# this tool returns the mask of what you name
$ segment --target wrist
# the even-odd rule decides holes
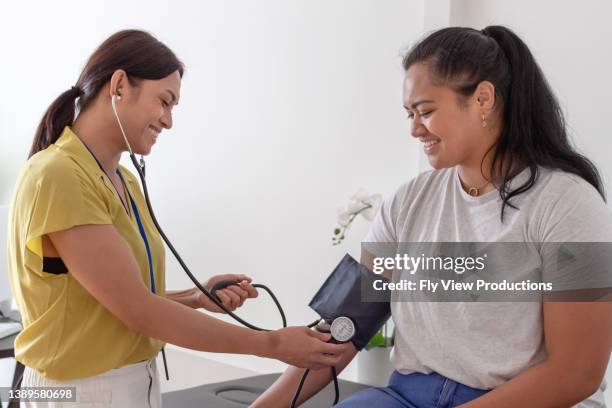
[[[202,298],[201,298],[203,295],[200,290],[196,287],[195,287],[190,290],[190,294],[189,296],[191,307],[195,309],[202,308],[204,307],[204,302],[202,302]]]
[[[277,352],[280,341],[279,335],[277,331],[271,331],[267,332],[261,331],[256,331],[254,335],[256,339],[254,343],[256,346],[253,354],[259,357],[274,358],[276,357]]]
[[[202,305],[199,300],[197,288],[188,289],[177,291],[166,291],[165,297],[169,299],[195,309],[203,306]]]

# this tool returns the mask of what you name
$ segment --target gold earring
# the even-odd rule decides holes
[[[482,115],[482,126],[483,128],[487,126],[487,123],[485,119],[485,115],[483,113]]]

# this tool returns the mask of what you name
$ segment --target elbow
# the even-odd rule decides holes
[[[577,404],[591,396],[600,388],[605,372],[605,365],[602,372],[601,367],[589,366],[590,367],[573,365],[573,366],[561,368],[556,370],[558,379],[565,378],[565,381],[560,381],[559,386],[559,396],[565,394],[567,402],[572,405]],[[565,372],[567,375],[564,376],[557,373]]]
[[[592,395],[597,392],[600,387],[603,380],[603,374],[600,375],[596,373],[584,373],[588,375],[586,375],[581,378],[577,380],[576,392],[577,402],[583,401]]]
[[[121,319],[124,324],[130,331],[135,332],[139,334],[144,334],[145,329],[146,325],[143,322],[143,318],[139,317],[137,313],[133,313],[128,316],[126,316],[122,319]]]
[[[150,309],[147,305],[150,294],[146,293],[141,300],[132,299],[129,304],[125,307],[120,319],[129,330],[144,335],[148,335],[150,325],[148,322],[150,313],[149,312]]]

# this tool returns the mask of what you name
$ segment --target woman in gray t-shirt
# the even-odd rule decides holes
[[[543,247],[555,243],[585,244],[592,252],[597,243],[612,244],[612,216],[606,205],[601,179],[595,166],[571,147],[559,105],[526,44],[508,28],[492,25],[480,31],[469,28],[451,27],[436,31],[414,46],[405,57],[404,106],[411,121],[411,134],[424,144],[424,150],[433,169],[410,181],[384,202],[364,243],[453,242],[524,243],[537,248],[538,268],[547,280],[566,283],[566,289],[576,289],[585,276],[570,275]],[[602,384],[612,345],[612,302],[458,302],[395,302],[390,304],[397,334],[392,359],[395,370],[387,387],[366,389],[345,399],[337,407],[415,408],[459,406],[467,408],[492,407],[603,407]],[[252,406],[288,407],[303,370],[291,366]],[[303,402],[331,380],[327,369],[311,373],[299,397]],[[527,268],[527,259],[511,259],[514,272]],[[373,255],[363,251],[361,263],[372,268]],[[609,297],[610,270],[606,268],[603,273]],[[346,355],[338,370],[343,369],[357,352]]]

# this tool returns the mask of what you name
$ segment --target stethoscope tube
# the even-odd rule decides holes
[[[141,155],[141,164],[137,161],[119,117],[116,106],[116,100],[122,97],[115,93],[111,98],[111,107],[124,140],[131,160],[138,173],[142,186],[147,207],[153,222],[160,235],[179,263],[185,272],[198,289],[206,295],[211,301],[232,318],[246,327],[254,330],[263,331],[272,331],[258,327],[247,322],[226,308],[217,297],[214,292],[230,285],[237,285],[237,282],[228,281],[220,282],[214,286],[213,291],[207,291],[194,276],[178,252],[174,247],[168,238],[157,220],[150,201],[145,176],[145,163]],[[269,288],[261,284],[253,284],[252,286],[265,290],[273,300],[277,307],[281,316],[283,327],[287,327],[286,316],[277,298]],[[312,324],[311,328],[319,322],[318,321]]]
[[[215,304],[229,316],[244,326],[251,329],[259,331],[273,331],[270,329],[265,329],[252,324],[241,318],[225,307],[215,294],[216,290],[219,290],[230,285],[238,285],[238,282],[228,281],[223,281],[218,283],[209,291],[197,280],[170,241],[157,220],[149,197],[145,174],[145,164],[142,158],[140,164],[137,160],[132,150],[118,115],[116,108],[116,95],[113,95],[111,102],[112,108],[118,124],[125,141],[128,148],[129,156],[139,176],[141,182],[148,211],[153,222],[158,232],[184,271],[197,288]],[[262,284],[252,284],[253,287],[260,288],[266,291],[271,297],[278,309],[281,316],[283,327],[287,327],[286,316],[283,309],[274,293],[266,286]],[[310,369],[306,369],[302,377],[291,404],[291,408],[295,407],[296,404]],[[335,397],[333,405],[337,404],[339,397],[339,388],[336,369],[333,365],[331,368],[335,392]],[[162,347],[162,355],[164,363],[166,378],[169,378],[165,353]],[[312,328],[318,325],[322,320],[318,319],[306,326]]]
[[[303,374],[300,381],[293,398],[291,403],[290,408],[295,408],[300,394],[306,379],[311,369],[306,369]],[[331,368],[335,392],[335,397],[332,406],[337,404],[339,400],[339,387],[336,369],[333,365]]]
[[[246,327],[254,330],[263,331],[272,331],[251,324],[238,316],[226,308],[218,299],[215,295],[202,286],[189,269],[178,252],[174,247],[159,224],[155,216],[150,200],[144,172],[144,164],[138,163],[134,154],[130,152],[130,158],[139,175],[143,189],[144,194],[147,207],[153,222],[160,235],[179,263],[185,272],[198,289],[204,293],[210,300],[234,319]],[[252,284],[252,286],[263,289],[270,295],[277,307],[281,315],[282,319],[283,327],[287,327],[287,323],[285,314],[281,305],[277,298],[269,288],[262,284]],[[310,369],[306,369],[302,376],[290,406],[292,408],[296,407],[298,399]],[[335,394],[333,405],[337,404],[339,400],[339,386],[336,369],[333,365],[331,369],[334,386]],[[317,326],[321,319],[318,319],[306,326],[310,328]],[[219,282],[228,285],[237,283],[229,281]],[[162,354],[166,368],[166,362],[165,353]],[[223,288],[218,283],[216,287]],[[167,370],[165,375],[168,377]]]
[[[221,301],[212,293],[204,287],[200,283],[191,272],[186,264],[178,252],[174,247],[159,224],[153,211],[149,196],[143,168],[138,162],[134,154],[130,152],[130,158],[139,175],[143,189],[144,194],[147,207],[153,222],[160,235],[174,256],[190,279],[200,291],[204,293],[211,301],[231,317],[246,327],[258,331],[271,331],[271,329],[265,329],[254,325],[241,318],[225,307]],[[262,284],[252,284],[252,286],[265,290],[270,296],[276,305],[282,318],[283,327],[287,327],[286,317],[284,311],[277,298],[269,288]],[[226,286],[237,283],[231,281],[222,282]],[[219,290],[224,286],[216,285]]]
[[[159,224],[156,218],[150,202],[147,186],[144,173],[144,166],[138,163],[134,154],[130,152],[130,158],[139,175],[142,185],[146,203],[152,220],[160,235],[179,263],[185,272],[198,289],[204,293],[209,299],[230,316],[246,327],[254,330],[263,331],[272,331],[251,324],[238,316],[229,310],[220,302],[216,296],[201,285],[191,272],[176,249],[174,247]],[[287,327],[286,316],[280,303],[271,290],[266,286],[262,284],[252,284],[252,286],[263,289],[270,295],[277,307],[281,315],[282,319],[283,327]],[[297,388],[290,406],[292,408],[296,407],[298,399],[310,369],[306,369],[303,374]],[[334,386],[335,394],[333,405],[337,404],[339,400],[339,386],[336,369],[333,365],[331,369]],[[315,327],[322,319],[318,319],[307,326],[310,328]],[[237,284],[230,281],[226,281],[227,284]],[[163,354],[164,361],[165,363],[165,354]]]

